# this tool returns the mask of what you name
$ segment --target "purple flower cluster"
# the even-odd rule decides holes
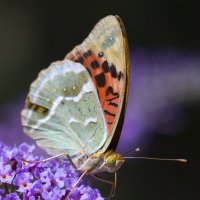
[[[39,158],[31,153],[35,149],[34,145],[27,145],[25,142],[18,147],[10,147],[0,142],[0,200],[21,200],[19,199],[28,200],[40,200],[44,199],[49,200],[54,200],[65,199],[74,183],[78,180],[78,174],[75,170],[69,163],[67,160],[61,160],[55,159],[45,162],[34,164],[29,163],[25,161],[35,161],[43,158]],[[82,181],[70,195],[69,199],[84,200],[104,200],[97,189],[93,189],[88,186],[84,186]]]

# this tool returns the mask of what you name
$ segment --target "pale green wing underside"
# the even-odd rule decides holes
[[[32,84],[27,99],[26,105],[21,114],[22,116],[22,124],[26,133],[35,140],[38,145],[46,150],[49,154],[53,155],[64,152],[72,156],[80,152],[88,154],[95,152],[104,144],[106,137],[106,127],[100,103],[93,83],[86,69],[80,64],[67,60],[52,63],[48,69],[41,71],[37,79]]]

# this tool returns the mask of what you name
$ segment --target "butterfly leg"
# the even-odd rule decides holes
[[[69,155],[67,153],[67,157],[69,161],[76,171],[78,170],[76,165],[74,163]]]
[[[110,198],[114,197],[116,189],[117,175],[117,173],[115,173],[115,175],[114,182],[109,180],[104,179],[101,177],[95,174],[91,174],[92,177],[96,179],[105,183],[107,183],[113,186],[111,187],[113,188],[111,188],[109,196],[104,199],[112,199]]]
[[[22,158],[20,159],[23,161],[28,163],[35,164],[49,161],[50,160],[57,158],[61,156],[65,156],[63,155],[67,156],[68,159],[71,164],[75,169],[76,171],[77,169],[77,167],[76,166],[69,155],[65,153],[61,153],[63,154],[60,154],[50,157],[49,158],[37,161],[28,161]]]
[[[69,199],[69,197],[71,193],[77,186],[81,180],[89,171],[87,169],[86,172],[85,170],[76,182],[71,189],[69,193],[65,199],[65,200]]]

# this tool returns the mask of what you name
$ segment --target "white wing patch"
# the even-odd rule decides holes
[[[69,124],[74,123],[78,123],[81,122],[76,119],[72,117],[71,117],[69,121]]]
[[[84,126],[86,126],[90,123],[96,123],[97,122],[97,118],[91,117],[89,118],[87,118],[84,122]],[[69,124],[74,123],[80,123],[80,121],[78,121],[78,120],[74,118],[70,118],[69,123]]]
[[[84,151],[88,155],[98,150],[105,142],[107,133],[106,130],[106,126],[103,114],[96,90],[90,77],[86,69],[80,64],[67,60],[52,63],[49,68],[41,72],[36,80],[31,86],[26,106],[22,111],[22,124],[26,133],[36,141],[38,145],[47,150],[48,153],[53,154],[61,153],[65,152],[72,156]]]
[[[84,123],[85,127],[86,126],[90,123],[96,123],[97,122],[97,118],[91,117],[89,118],[87,118]]]

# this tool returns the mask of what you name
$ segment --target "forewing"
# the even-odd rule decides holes
[[[128,48],[126,36],[124,27],[122,22],[118,16],[107,16],[98,22],[87,38],[83,42],[83,43],[77,46],[68,54],[67,53],[66,59],[70,59],[76,62],[80,63],[86,68],[90,75],[93,81],[97,91],[106,123],[107,131],[107,138],[103,148],[101,151],[105,151],[111,143],[113,141],[112,148],[116,147],[121,131],[126,104],[128,92],[129,78],[129,61]],[[118,123],[120,119],[120,124]],[[113,140],[113,136],[115,139]]]
[[[27,98],[25,107],[22,111],[22,124],[26,133],[34,139],[38,145],[46,150],[50,154],[67,153],[72,156],[82,152],[83,153],[90,154],[96,151],[104,144],[107,133],[106,126],[101,107],[96,90],[90,76],[84,67],[80,64],[67,60],[59,61],[51,64],[50,67],[40,72],[38,78],[31,84],[30,91]]]

